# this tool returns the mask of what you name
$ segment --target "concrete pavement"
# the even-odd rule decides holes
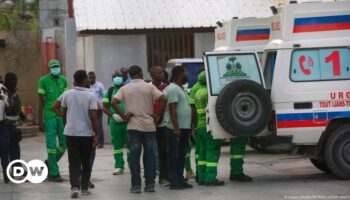
[[[113,162],[112,149],[110,145],[106,145],[104,149],[98,149],[92,176],[92,180],[96,186],[91,196],[84,196],[80,199],[89,200],[94,200],[98,199],[111,200],[119,199],[126,200],[161,200],[165,199],[170,200],[188,200],[192,199],[209,200],[219,200],[234,199],[241,200],[264,199],[268,200],[287,199],[350,199],[350,181],[344,181],[336,180],[332,175],[324,174],[312,166],[308,159],[299,155],[271,154],[260,153],[249,149],[246,159],[245,171],[255,179],[252,183],[234,183],[229,181],[229,147],[224,147],[222,151],[222,157],[220,161],[218,178],[224,180],[227,184],[223,187],[213,187],[197,186],[193,181],[189,181],[195,186],[193,190],[177,191],[171,191],[168,189],[157,185],[156,192],[152,194],[144,193],[138,195],[129,193],[130,181],[130,172],[127,167],[124,175],[120,176],[112,176]],[[67,154],[59,163],[62,175],[67,181],[60,183],[50,183],[46,182],[37,185],[28,183],[18,185],[14,184],[4,184],[1,176],[0,181],[0,200],[60,200],[69,199],[70,191],[70,187],[68,179],[68,165]],[[41,135],[31,138],[26,138],[21,142],[22,152],[22,159],[28,161],[35,159],[45,160],[46,156],[44,137]]]

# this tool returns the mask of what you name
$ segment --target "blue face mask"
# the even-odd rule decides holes
[[[123,84],[123,78],[122,77],[118,77],[118,76],[114,78],[113,81],[116,86],[119,86]]]
[[[53,67],[55,68],[50,68],[51,74],[55,76],[59,75],[61,72],[61,68],[59,67]]]

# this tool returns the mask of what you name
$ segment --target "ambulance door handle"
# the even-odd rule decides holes
[[[299,103],[294,103],[294,109],[312,109],[313,107],[312,102],[303,102]]]

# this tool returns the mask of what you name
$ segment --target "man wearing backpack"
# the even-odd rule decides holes
[[[119,115],[115,113],[115,110],[111,106],[111,102],[113,97],[119,90],[123,85],[123,79],[122,75],[119,71],[115,71],[112,75],[113,82],[113,86],[108,89],[104,96],[103,101],[103,111],[108,117],[108,122],[110,127],[111,135],[111,139],[113,147],[113,151],[115,162],[115,169],[112,175],[120,175],[124,173],[124,164],[125,164],[123,156],[123,148],[126,147],[129,149],[128,137],[127,128],[127,124]],[[118,106],[124,111],[125,111],[124,103],[122,103]],[[129,163],[130,154],[129,150],[128,150],[127,158]]]

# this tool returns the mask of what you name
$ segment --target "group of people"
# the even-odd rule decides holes
[[[22,139],[22,135],[20,130],[16,128],[16,123],[20,117],[23,118],[21,114],[21,102],[19,97],[17,94],[17,75],[13,73],[7,73],[4,78],[4,81],[1,75],[0,78],[0,155],[1,163],[3,171],[3,178],[5,183],[11,182],[7,175],[6,171],[9,163],[20,158],[21,151],[20,150],[20,142]],[[16,163],[13,167],[17,165]]]
[[[170,79],[162,67],[154,66],[149,69],[152,82],[144,81],[144,75],[142,69],[135,65],[128,69],[123,68],[112,73],[112,85],[106,92],[102,83],[96,81],[96,73],[77,70],[74,75],[74,87],[70,90],[66,79],[61,73],[60,61],[52,60],[48,64],[51,73],[40,78],[38,90],[39,98],[39,127],[46,135],[47,158],[46,163],[49,170],[48,181],[57,182],[63,181],[57,164],[68,148],[69,173],[71,188],[71,198],[78,198],[80,189],[82,195],[90,194],[89,188],[94,188],[94,184],[90,180],[96,148],[103,148],[104,142],[102,120],[103,112],[108,118],[115,162],[113,174],[120,175],[124,173],[124,149],[127,148],[127,160],[131,173],[131,193],[141,193],[141,170],[140,163],[142,150],[143,158],[145,184],[144,192],[155,192],[155,181],[158,168],[159,172],[159,183],[173,190],[189,189],[193,187],[184,176],[185,163],[189,159],[191,138],[195,138],[196,170],[195,178],[198,185],[213,186],[221,186],[225,183],[217,179],[217,168],[220,155],[221,140],[214,139],[207,127],[208,121],[206,116],[208,100],[208,93],[205,74],[203,70],[199,72],[198,81],[191,90],[189,95],[183,85],[188,82],[188,74],[184,66],[176,66],[172,69]],[[234,138],[231,142],[231,168],[230,181],[250,181],[253,179],[243,173],[243,160],[245,149],[246,139]],[[4,127],[0,122],[0,130]],[[0,158],[3,162],[3,152]]]

